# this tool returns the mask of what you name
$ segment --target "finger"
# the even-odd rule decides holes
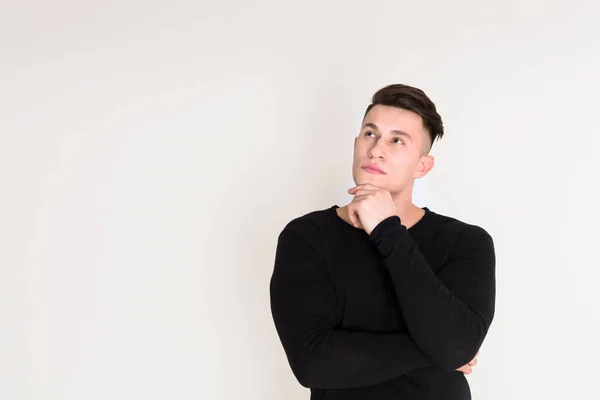
[[[459,370],[462,372],[467,375],[472,373],[472,368],[470,366],[466,365],[464,366]]]
[[[352,209],[349,205],[348,210],[348,214],[353,226],[357,227],[357,229],[360,225],[359,224],[359,220],[357,212],[355,211],[353,207]]]
[[[360,189],[351,194],[355,196],[374,196],[378,193],[376,191],[370,190]]]
[[[381,190],[383,189],[379,187],[370,183],[363,183],[365,184],[360,184],[355,187],[360,188],[376,190]]]
[[[374,195],[378,193],[379,192],[369,189],[359,189],[354,191],[350,194],[357,195],[368,195],[366,194]]]
[[[363,201],[369,198],[371,196],[369,195],[357,195],[359,196],[354,196],[354,197],[351,201],[351,203],[355,203]]]
[[[357,190],[363,189],[379,191],[383,189],[371,184],[366,183],[368,184],[361,184],[349,189],[348,192],[351,193],[352,193]]]
[[[349,204],[347,209],[349,218],[350,219],[352,224],[355,225],[356,221],[354,211],[350,206]]]
[[[470,366],[474,366],[477,365],[478,360],[477,359],[476,357],[475,360],[474,358],[471,362],[470,361],[468,365]]]

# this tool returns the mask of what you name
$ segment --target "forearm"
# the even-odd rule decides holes
[[[300,340],[285,332],[285,327],[280,325],[279,331],[288,360],[295,375],[301,385],[311,388],[330,389],[339,389],[360,387],[378,384],[398,377],[417,369],[433,365],[431,361],[420,351],[410,336],[404,333],[390,334],[381,334],[362,332],[352,332],[336,330],[323,330]]]
[[[426,354],[440,367],[446,369],[455,369],[469,362],[475,355],[486,335],[492,320],[495,290],[493,278],[493,251],[484,245],[487,239],[483,234],[473,240],[481,241],[481,250],[473,249],[470,253],[472,257],[456,261],[456,265],[448,266],[437,277],[404,227],[394,217],[385,221],[372,232],[371,236],[384,258],[384,262],[392,280],[398,301],[409,332],[421,350]],[[445,284],[442,278],[444,273],[459,275],[463,271],[465,276],[460,278],[450,277],[450,280],[463,280],[453,285],[460,290],[454,291]]]
[[[395,285],[398,301],[402,306],[402,311],[408,330],[419,347],[441,368],[451,370],[461,367],[473,359],[481,345],[487,333],[489,325],[479,314],[470,308],[433,276],[419,273],[415,273],[408,277],[402,274],[395,274],[395,280],[402,282]]]

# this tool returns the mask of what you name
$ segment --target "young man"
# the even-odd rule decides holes
[[[420,89],[395,83],[378,91],[366,111],[359,135],[354,140],[353,176],[356,186],[347,191],[355,197],[344,207],[333,206],[306,214],[289,222],[279,236],[270,290],[273,319],[291,368],[300,384],[311,389],[311,400],[380,400],[427,399],[462,400],[471,398],[466,377],[493,320],[495,305],[495,253],[492,238],[484,229],[412,204],[414,180],[424,177],[435,165],[429,151],[434,141],[443,136],[443,124],[434,104]]]

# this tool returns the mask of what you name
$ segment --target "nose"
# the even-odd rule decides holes
[[[385,159],[384,158],[384,153],[383,144],[380,139],[378,140],[377,140],[369,150],[368,153],[369,158]]]

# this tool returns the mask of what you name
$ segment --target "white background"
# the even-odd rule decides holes
[[[437,105],[446,125],[446,137],[434,146],[437,167],[416,187],[416,203],[486,228],[497,245],[497,314],[470,382],[475,399],[596,399],[600,328],[598,306],[599,143],[600,2],[588,1],[383,1],[370,3],[339,1],[163,1],[31,2],[2,0],[0,14],[0,398],[8,400],[177,399],[308,399],[308,391],[297,384],[288,366],[270,316],[268,289],[277,235],[289,220],[306,212],[350,202],[352,142],[373,92],[389,83],[407,83],[424,89]]]

